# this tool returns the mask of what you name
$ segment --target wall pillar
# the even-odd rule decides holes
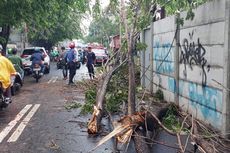
[[[224,86],[230,89],[230,0],[226,0],[225,9],[225,33],[224,53],[224,59],[225,63],[224,70]],[[223,118],[222,129],[222,133],[225,137],[229,137],[230,129],[230,94],[229,90],[223,89],[223,95],[224,99],[223,104],[223,109],[222,114]]]
[[[180,14],[178,13],[175,17],[175,28],[176,26],[175,31],[176,31],[175,40],[175,44],[176,42],[175,46],[174,59],[175,60],[174,63],[175,70],[174,74],[175,84],[174,102],[179,106],[179,65],[180,67],[179,62],[179,54],[180,48],[179,50],[180,44],[180,26],[181,25],[177,24],[177,20],[180,18]]]
[[[143,51],[145,50],[141,51],[141,84],[144,89],[145,85],[145,80],[146,74],[145,71],[146,73],[145,66],[146,68],[145,63],[145,51]],[[140,39],[141,43],[145,43],[145,30],[143,30],[140,35]]]
[[[154,53],[153,44],[153,33],[154,31],[153,26],[153,22],[151,21],[150,27],[151,37],[150,35],[151,39],[151,43],[150,46],[151,44],[150,53],[150,59],[149,57],[150,61],[150,81],[151,79],[150,86],[150,93],[153,94],[153,54],[154,56],[153,51]]]

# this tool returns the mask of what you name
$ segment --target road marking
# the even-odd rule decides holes
[[[55,76],[52,82],[55,83],[57,81],[58,77],[57,75],[56,78]]]
[[[13,142],[17,141],[17,140],[22,133],[28,123],[33,116],[36,112],[40,106],[40,104],[36,104],[31,110],[28,114],[20,124],[16,130],[11,136],[8,140],[7,142]]]
[[[46,83],[50,84],[51,82],[54,83],[57,81],[58,77],[59,76],[55,76],[54,78],[54,76]]]
[[[48,82],[49,85],[52,81],[53,79],[53,76]]]
[[[32,106],[31,103],[30,105],[26,105],[17,115],[14,120],[9,123],[3,130],[0,134],[0,144],[4,139],[14,127],[17,123],[27,112]]]

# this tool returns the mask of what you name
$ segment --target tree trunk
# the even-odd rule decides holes
[[[128,101],[128,114],[132,115],[135,111],[135,77],[134,66],[133,49],[133,32],[129,32],[129,28],[127,23],[125,7],[124,2],[124,0],[121,0],[121,16],[122,16],[125,28],[125,36],[127,40],[128,46],[128,55],[129,73],[129,84]]]
[[[100,128],[100,124],[103,114],[104,97],[105,97],[108,84],[112,76],[112,69],[107,75],[100,80],[99,85],[99,90],[97,92],[96,102],[96,106],[94,106],[94,111],[91,119],[88,125],[88,133],[90,134],[94,134],[98,133],[98,132]]]
[[[105,97],[108,84],[112,76],[117,69],[125,63],[125,61],[119,65],[115,64],[114,63],[113,68],[106,73],[105,76],[102,77],[99,83],[99,88],[97,92],[96,102],[96,106],[94,106],[94,111],[92,115],[92,117],[89,123],[88,124],[88,133],[90,134],[94,134],[98,133],[99,129],[100,129],[100,125],[104,110],[104,99]],[[119,59],[118,57],[115,61],[116,64],[118,59],[119,61]]]
[[[129,84],[128,99],[128,114],[130,114],[130,115],[134,113],[135,111],[135,91],[136,93],[135,88],[135,70],[134,66],[135,67],[133,54],[132,49],[131,47],[129,54]]]
[[[3,55],[6,55],[6,47],[9,39],[10,31],[10,25],[5,24],[5,25],[2,26],[2,31],[0,33],[0,43],[3,47]]]

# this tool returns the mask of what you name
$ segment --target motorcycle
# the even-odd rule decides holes
[[[11,85],[11,93],[13,96],[17,93],[15,92],[18,92],[23,85],[23,80],[24,80],[22,75],[21,74],[17,72],[17,73],[14,78],[11,79],[12,84]]]
[[[14,96],[15,95],[17,91],[19,91],[22,86],[23,86],[24,78],[24,70],[22,70],[19,66],[14,64],[14,66],[17,72],[15,76],[16,77],[11,77],[11,83],[12,81],[11,88],[11,94]]]
[[[63,58],[59,58],[56,65],[57,67],[57,69],[62,69],[63,65],[66,64]]]
[[[33,66],[32,75],[36,80],[36,83],[38,83],[38,80],[42,77],[42,73],[41,70],[42,70],[40,65],[38,64],[36,64]]]
[[[2,84],[0,81],[0,108],[5,108],[9,105],[8,104],[6,101],[6,97],[4,95],[4,90],[2,86]]]

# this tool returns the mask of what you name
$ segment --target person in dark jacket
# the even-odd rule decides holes
[[[77,65],[76,67],[77,57],[77,53],[75,49],[74,50],[75,46],[75,43],[73,42],[72,41],[69,45],[70,49],[65,55],[65,59],[67,63],[69,70],[69,85],[74,84],[73,79],[76,73]]]
[[[35,49],[35,51],[33,55],[31,56],[30,61],[32,61],[32,63],[31,68],[33,72],[33,68],[35,64],[39,64],[41,68],[41,75],[43,75],[44,71],[44,63],[43,65],[44,58],[40,50],[39,49]]]
[[[65,50],[65,47],[61,47],[61,52],[59,58],[60,60],[61,58],[60,63],[63,75],[63,79],[66,80],[67,79],[68,71],[67,60],[66,62],[65,57],[67,53]]]
[[[92,50],[91,46],[88,46],[88,52],[86,57],[87,59],[87,65],[86,65],[88,69],[88,74],[89,72],[90,79],[94,78],[94,66],[96,61],[96,57],[94,52],[92,52]]]

